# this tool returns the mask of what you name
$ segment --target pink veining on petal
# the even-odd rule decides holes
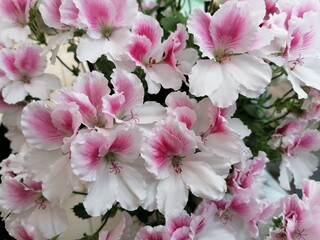
[[[6,48],[0,50],[0,67],[4,72],[11,80],[15,80],[18,79],[19,71],[15,64],[14,64],[16,59],[16,55],[14,51],[10,49]]]
[[[39,148],[42,148],[50,150],[59,148],[62,144],[63,138],[64,136],[55,127],[52,122],[51,115],[52,111],[42,103],[34,102],[25,107],[23,111],[21,119],[22,131],[30,144],[33,144]]]
[[[52,112],[51,116],[53,125],[62,133],[69,137],[73,135],[75,131],[79,129],[82,120],[81,116],[78,110],[78,106],[76,104],[72,103],[68,103],[68,104],[57,106]]]
[[[148,55],[150,52],[152,48],[152,44],[149,39],[145,36],[133,36],[131,40],[131,42],[128,46],[128,52],[131,59],[135,61],[138,65],[143,66],[144,64],[144,57]]]
[[[29,1],[25,0],[14,1],[10,0],[4,0],[0,1],[0,11],[1,15],[12,21],[17,24],[24,26],[27,24],[27,16],[26,14],[28,10],[28,7]]]
[[[79,11],[79,16],[83,23],[88,26],[88,31],[89,36],[97,38],[101,38],[101,34],[104,35],[110,33],[104,32],[112,29],[107,30],[107,28],[112,28],[114,24],[115,14],[114,8],[113,4],[109,1],[97,0],[89,0],[91,1],[83,0],[76,0],[74,1]]]
[[[111,82],[114,87],[114,91],[117,93],[121,93],[124,96],[125,102],[123,102],[122,107],[121,106],[122,111],[131,111],[137,106],[139,106],[143,104],[144,92],[143,86],[140,79],[135,75],[119,69],[116,69],[112,75],[110,76],[112,77]]]
[[[191,109],[195,109],[196,103],[197,102],[193,99],[190,99],[185,92],[181,92],[177,91],[179,92],[173,92],[167,95],[165,102],[168,107],[172,109],[174,109],[177,107],[187,107]]]
[[[88,73],[82,75],[78,77],[77,78],[74,83],[73,88],[76,92],[80,92],[85,94],[89,99],[92,104],[95,108],[100,109],[102,108],[102,98],[110,93],[110,89],[108,86],[108,81],[104,76],[102,73],[95,71]]]
[[[15,65],[19,70],[22,77],[28,77],[40,75],[44,70],[46,66],[46,62],[45,58],[41,56],[42,49],[37,45],[26,44],[19,48],[16,55]]]
[[[182,213],[168,217],[166,223],[166,228],[169,235],[172,236],[173,234],[176,230],[185,226],[190,228],[191,218],[187,213],[182,212]]]
[[[12,224],[10,224],[10,227],[13,228],[10,232],[15,238],[22,240],[36,240],[36,236],[34,230],[34,228],[30,226],[26,226],[21,223],[17,221]]]
[[[163,31],[158,21],[152,17],[147,15],[144,15],[140,14],[137,21],[134,25],[132,29],[133,34],[141,36],[145,36],[151,43],[151,46],[154,46],[160,43],[163,35]]]
[[[59,10],[60,12],[61,19],[61,23],[65,23],[64,24],[73,26],[80,27],[78,15],[79,14],[79,10],[76,6],[72,0],[63,0],[61,6]]]
[[[103,99],[103,112],[110,114],[114,116],[119,112],[126,100],[122,93],[114,93],[116,94],[105,96]]]
[[[212,20],[210,15],[206,13],[199,9],[194,9],[190,15],[188,20],[187,25],[189,32],[193,34],[195,39],[196,44],[198,44],[200,48],[200,49],[206,56],[211,57],[215,47],[215,44],[212,38],[209,28]]]
[[[249,11],[246,5],[241,4],[237,4],[237,2],[228,2],[228,4],[223,4],[221,8],[216,12],[212,18],[212,22],[210,25],[210,32],[214,42],[216,55],[242,52],[246,52],[249,48],[248,46],[255,35],[258,27],[253,25],[254,23],[251,19]]]
[[[62,3],[62,0],[45,0],[40,4],[39,9],[40,11],[43,19],[46,25],[50,26],[48,27],[58,28],[58,29],[63,27],[63,25],[61,22],[60,8]]]

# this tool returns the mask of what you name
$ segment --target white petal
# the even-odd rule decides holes
[[[211,60],[199,60],[193,68],[189,77],[190,88],[190,92],[196,96],[206,96],[204,95],[210,96],[216,90],[221,86],[223,80],[223,75],[220,64],[215,62]]]
[[[100,56],[104,53],[107,48],[108,44],[108,39],[94,39],[90,38],[86,35],[81,38],[77,48],[77,58],[81,61],[88,61],[92,63],[95,63]]]
[[[160,181],[157,187],[157,196],[156,196],[158,208],[160,212],[166,215],[171,213],[175,211],[181,211],[185,206],[187,202],[188,198],[188,190],[180,175],[173,172],[167,177],[169,178],[167,178]]]
[[[23,83],[19,81],[15,81],[8,83],[2,90],[2,94],[5,102],[10,104],[14,104],[20,101],[24,100],[27,95],[27,91],[26,91]]]
[[[119,191],[117,196],[117,200],[121,205],[123,208],[131,211],[136,209],[137,207],[141,205],[146,196],[146,183],[143,177],[137,170],[132,167],[127,165],[123,165],[123,168],[117,177],[118,182],[119,186]]]
[[[226,183],[224,179],[216,174],[206,162],[198,161],[196,159],[196,155],[183,159],[183,165],[181,175],[184,181],[194,195],[204,198],[214,200],[220,199],[224,196],[226,189]]]
[[[100,216],[106,213],[112,206],[116,199],[116,196],[118,192],[118,183],[116,177],[113,173],[109,173],[107,167],[104,167],[105,165],[99,167],[97,181],[88,184],[88,194],[83,203],[86,210],[91,216]]]
[[[260,94],[263,93],[266,87],[271,81],[272,73],[271,69],[268,64],[261,59],[247,54],[241,54],[243,55],[232,56],[230,61],[226,63],[226,69],[231,73],[233,77],[239,84],[252,91],[254,91]],[[241,94],[246,95],[245,91],[241,92]]]
[[[35,209],[32,213],[27,221],[29,223],[34,226],[38,227],[45,237],[50,239],[64,232],[67,228],[68,223],[67,220],[67,216],[64,210],[57,206],[54,206],[48,203],[46,203],[46,205],[44,209],[40,207],[35,208]]]
[[[147,124],[156,122],[162,119],[166,116],[166,109],[160,104],[156,102],[152,102],[148,101],[149,102],[145,102],[142,106],[138,108],[136,112],[138,119],[138,124]]]

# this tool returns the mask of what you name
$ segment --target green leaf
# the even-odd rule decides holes
[[[92,217],[86,212],[86,211],[84,207],[83,203],[78,203],[80,204],[75,205],[72,209],[76,216],[82,219],[88,219]]]
[[[161,26],[162,26],[165,31],[165,36],[168,36],[170,32],[171,32],[175,31],[178,23],[180,23],[184,25],[186,24],[187,19],[182,13],[178,12],[173,12],[171,16],[165,17],[163,17],[160,21]]]

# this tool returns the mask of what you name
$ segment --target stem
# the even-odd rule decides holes
[[[58,56],[56,56],[59,62],[71,72],[76,76],[78,76],[78,73],[72,69]]]
[[[286,112],[286,113],[280,116],[269,121],[265,123],[264,124],[264,125],[268,125],[273,122],[275,122],[282,119],[283,118],[287,116],[290,112]]]
[[[87,193],[77,191],[73,191],[72,193],[81,195],[85,195],[86,197]]]

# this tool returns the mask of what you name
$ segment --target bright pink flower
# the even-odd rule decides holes
[[[123,208],[130,210],[136,209],[142,202],[146,195],[146,185],[144,179],[135,163],[142,159],[138,159],[141,141],[141,133],[136,125],[119,125],[116,129],[108,131],[104,129],[93,130],[80,132],[71,145],[71,163],[74,173],[82,180],[88,182],[88,194],[84,202],[84,205],[88,213],[94,216],[100,216],[110,209],[115,201],[119,202]]]
[[[59,79],[55,76],[51,74],[43,73],[46,66],[46,59],[42,52],[42,50],[39,46],[31,44],[24,44],[16,51],[7,48],[0,50],[0,58],[1,68],[9,80],[10,80],[2,90],[3,99],[8,103],[16,103],[24,100],[27,95],[44,100],[48,99],[50,93],[61,85]]]
[[[194,10],[191,14],[187,24],[189,31],[194,35],[196,44],[198,44],[203,55],[210,58],[207,60],[199,60],[193,68],[189,79],[190,85],[190,92],[197,96],[208,96],[213,103],[220,107],[226,107],[232,105],[238,97],[239,93],[248,97],[257,97],[262,93],[271,79],[271,69],[263,60],[245,52],[250,50],[250,46],[256,38],[262,19],[257,19],[257,15],[253,14],[247,2],[228,1],[220,6],[219,10],[212,16],[199,9]],[[211,74],[215,72],[215,77]]]

